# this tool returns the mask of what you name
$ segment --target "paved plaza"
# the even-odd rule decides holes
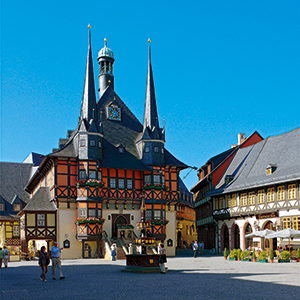
[[[0,268],[0,299],[129,299],[237,299],[300,299],[300,263],[261,263],[226,261],[220,256],[202,256],[195,259],[189,255],[168,259],[169,272],[165,274],[149,274],[124,273],[120,271],[125,268],[125,259],[114,262],[101,259],[69,260],[62,260],[63,271],[66,279],[53,281],[51,274],[51,265],[47,276],[47,282],[40,281],[39,276],[41,272],[37,261],[20,262],[10,263],[8,269]]]

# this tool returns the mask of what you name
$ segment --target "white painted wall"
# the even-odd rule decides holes
[[[166,244],[164,244],[167,254],[167,256],[175,256],[176,254],[176,212],[174,211],[167,211],[166,214],[166,219],[170,221],[169,222],[166,226],[166,239],[164,243]],[[173,245],[172,247],[168,247],[167,244],[168,239],[172,239],[173,241]]]
[[[76,215],[76,209],[57,209],[57,231],[58,235],[57,240],[60,247],[63,247],[63,241],[67,238],[70,242],[70,248],[61,251],[61,258],[66,259],[81,258],[82,248],[82,244],[76,238],[76,227],[75,223]]]

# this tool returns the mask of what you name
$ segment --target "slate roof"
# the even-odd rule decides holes
[[[27,205],[23,210],[24,211],[56,211],[56,207],[51,197],[50,190],[48,187],[40,187],[37,191],[33,196],[30,201]]]
[[[0,162],[0,195],[7,201],[11,203],[16,195],[25,202],[28,203],[29,199],[30,199],[29,194],[25,192],[25,188],[29,180],[31,173],[31,169],[34,164],[20,163],[16,163]]]
[[[300,179],[300,127],[289,132],[268,138],[258,143],[248,147],[240,149],[237,152],[220,181],[213,190],[208,193],[210,196],[224,193],[228,193],[275,184],[296,180]],[[272,174],[267,175],[266,169],[269,164],[277,166]],[[234,175],[233,180],[227,184],[224,182],[227,175]]]

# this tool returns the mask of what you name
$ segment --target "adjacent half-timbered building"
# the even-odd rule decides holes
[[[75,130],[68,131],[67,138],[59,140],[59,147],[45,157],[39,168],[28,184],[26,190],[32,195],[32,199],[24,211],[27,221],[26,226],[27,238],[33,235],[37,237],[41,234],[58,240],[61,245],[68,245],[61,254],[63,258],[104,257],[107,244],[122,237],[122,245],[128,241],[124,233],[129,227],[134,229],[130,236],[139,235],[135,230],[136,224],[140,219],[140,210],[141,198],[145,199],[147,220],[151,220],[152,228],[147,233],[158,241],[166,241],[168,255],[175,255],[177,207],[189,206],[189,215],[193,215],[193,199],[179,178],[179,172],[187,166],[172,155],[165,147],[165,129],[160,127],[157,110],[149,44],[149,56],[145,106],[143,124],[138,120],[115,92],[114,73],[114,54],[107,46],[107,40],[98,54],[99,72],[99,100],[96,99],[90,32],[89,33],[89,43],[84,90],[78,124]],[[53,204],[43,207],[39,197]],[[39,225],[39,215],[43,215],[45,222]],[[52,226],[55,219],[55,230]],[[43,194],[39,194],[42,188]]]
[[[239,149],[247,147],[263,140],[263,139],[256,131],[245,139],[245,133],[238,133],[238,144],[232,145],[231,148],[209,159],[198,171],[198,175],[199,181],[191,190],[194,194],[195,209],[198,240],[203,241],[206,249],[217,251],[219,251],[218,230],[217,226],[218,222],[218,216],[214,212],[213,202],[209,192],[214,189],[225,172]],[[226,179],[229,180],[230,176]]]
[[[300,198],[299,194],[300,172],[300,127],[289,132],[268,138],[251,146],[239,148],[214,187],[207,195],[212,199],[212,206],[213,216],[217,223],[217,234],[218,248],[222,250],[226,247],[246,249],[249,245],[262,248],[276,248],[280,242],[283,246],[287,241],[273,239],[273,242],[259,238],[245,239],[245,235],[258,230],[269,229],[274,230],[290,228],[300,230]],[[300,245],[300,240],[294,239],[292,243]]]
[[[25,207],[30,198],[29,194],[24,189],[29,180],[35,166],[35,164],[29,158],[35,157],[39,157],[39,155],[35,153],[31,153],[28,157],[28,160],[21,163],[0,162],[0,247],[6,246],[10,253],[10,261],[16,261],[20,259],[20,254],[25,245],[22,234],[23,234],[22,227],[18,213]],[[34,162],[38,164],[38,161]]]

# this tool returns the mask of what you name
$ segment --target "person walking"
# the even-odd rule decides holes
[[[117,248],[115,242],[113,245],[112,243],[111,250],[112,261],[116,261],[116,250]]]
[[[165,274],[165,263],[167,262],[166,255],[166,249],[164,248],[164,244],[161,243],[160,245],[159,256],[160,254],[159,259],[159,264],[161,271],[161,273]]]
[[[51,249],[52,263],[52,276],[53,280],[56,280],[55,275],[55,271],[57,266],[59,272],[60,278],[61,280],[65,278],[62,271],[61,264],[60,253],[63,248],[59,248],[58,245],[58,244],[55,240],[54,245]]]
[[[46,247],[44,246],[42,246],[39,255],[39,266],[41,267],[42,271],[42,275],[40,275],[41,280],[44,282],[46,282],[46,275],[48,271],[48,266],[50,262],[50,260],[46,251]]]
[[[1,247],[0,248],[0,269],[2,267],[2,263],[4,258],[4,253]]]
[[[194,252],[194,258],[197,258],[198,244],[197,239],[194,243],[193,241],[192,248]]]
[[[4,256],[4,265],[6,269],[8,266],[9,255],[10,255],[9,251],[6,247],[5,245],[3,250]]]

